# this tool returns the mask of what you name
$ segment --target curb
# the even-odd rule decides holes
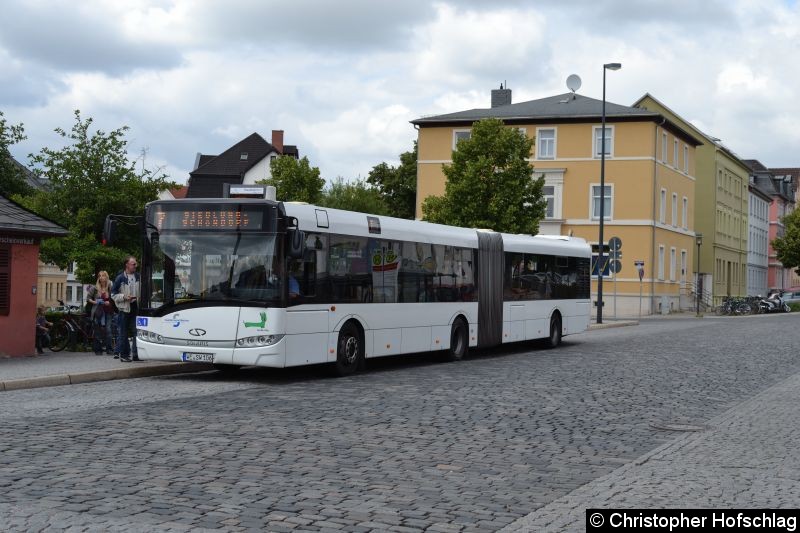
[[[96,371],[73,374],[61,374],[0,381],[0,391],[7,391],[78,384],[121,379],[128,379],[163,375],[189,373],[206,371],[214,369],[211,365],[199,363],[175,363],[173,364],[163,364],[155,366],[144,366]]]
[[[621,327],[634,326],[639,325],[639,321],[635,320],[629,320],[625,321],[621,321],[607,322],[600,324],[590,324],[589,329],[590,331],[593,330],[615,328]]]

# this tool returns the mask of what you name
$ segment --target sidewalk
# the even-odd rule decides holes
[[[124,363],[107,355],[99,356],[91,352],[53,352],[45,349],[45,355],[26,357],[0,357],[0,391],[6,391],[41,387],[54,386],[161,375],[204,371],[212,369],[212,365],[192,363],[136,362]]]
[[[504,528],[503,532],[546,532],[587,531],[585,509],[639,509],[684,508],[709,509],[762,508],[766,509],[795,508],[800,497],[800,449],[796,442],[798,406],[800,402],[800,374],[796,374],[701,425],[674,429],[675,438],[652,451],[544,506]]]

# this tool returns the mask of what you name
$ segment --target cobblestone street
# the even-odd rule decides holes
[[[570,494],[585,486],[601,496],[616,470],[686,434],[662,429],[670,425],[704,425],[739,405],[752,411],[754,396],[800,372],[800,318],[795,315],[648,320],[638,326],[593,331],[567,338],[560,349],[545,350],[522,346],[476,355],[458,364],[435,363],[429,355],[371,363],[366,372],[344,379],[327,378],[319,369],[243,371],[228,377],[215,372],[2,393],[0,408],[0,521],[4,530],[33,531],[75,527],[74,531],[185,531],[202,529],[292,531],[492,531],[523,528],[523,518],[537,510],[548,511],[546,525],[568,512]],[[747,442],[720,438],[713,447],[695,450],[694,461],[701,463],[715,454],[747,454]],[[678,485],[677,472],[659,490],[655,505],[670,506],[670,487]],[[759,452],[783,461],[785,441],[772,448],[761,442]],[[729,493],[710,494],[708,504],[725,506]],[[773,501],[766,495],[759,505],[782,505],[778,491]],[[796,495],[797,479],[786,481]],[[648,500],[629,500],[637,506]]]

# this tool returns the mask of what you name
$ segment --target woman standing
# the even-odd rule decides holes
[[[111,285],[107,271],[100,271],[97,278],[96,285],[89,288],[87,292],[87,303],[92,304],[91,313],[91,317],[94,327],[94,344],[93,348],[96,355],[103,355],[104,345],[107,354],[113,353],[112,333],[111,327],[114,309],[111,299]]]

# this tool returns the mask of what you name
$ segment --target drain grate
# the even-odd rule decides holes
[[[662,431],[683,432],[698,432],[707,430],[708,426],[676,422],[671,422],[669,423],[662,423],[650,424],[651,428]]]

